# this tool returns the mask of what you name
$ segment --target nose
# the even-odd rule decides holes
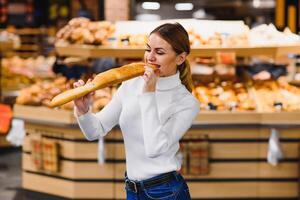
[[[155,61],[156,58],[155,57],[154,51],[149,51],[151,52],[147,52],[146,57],[147,60],[152,62]]]

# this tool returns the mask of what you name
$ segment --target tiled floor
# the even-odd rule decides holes
[[[0,199],[3,200],[20,200],[15,198],[17,191],[21,186],[21,149],[12,147],[10,148],[0,148]]]

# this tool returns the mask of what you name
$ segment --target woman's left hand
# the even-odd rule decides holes
[[[159,75],[156,73],[154,71],[151,67],[145,66],[145,72],[143,76],[143,78],[145,82],[145,84],[143,90],[144,94],[146,92],[155,92],[156,87],[156,83]]]

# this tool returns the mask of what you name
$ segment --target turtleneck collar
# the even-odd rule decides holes
[[[168,90],[176,87],[180,85],[181,83],[179,71],[177,71],[177,73],[173,75],[165,77],[159,77],[156,84],[156,90]]]

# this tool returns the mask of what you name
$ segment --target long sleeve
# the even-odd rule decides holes
[[[119,120],[119,118],[122,108],[122,106],[120,94],[121,86],[115,94],[111,101],[99,112],[95,114],[90,111],[84,115],[77,117],[75,114],[76,118],[81,130],[85,136],[88,140],[95,140],[106,135],[114,126],[118,124]]]
[[[180,140],[191,125],[193,120],[199,112],[199,106],[197,102],[192,98],[187,98],[182,102],[177,102],[180,104],[169,110],[168,115],[162,122],[159,115],[158,107],[156,101],[155,93],[146,93],[141,95],[140,94],[139,102],[141,111],[144,142],[146,155],[152,158],[156,157],[164,153],[169,150],[169,148]]]
[[[276,80],[277,79],[281,76],[286,75],[287,71],[286,67],[284,65],[283,67],[279,66],[277,67],[272,67],[269,71],[272,77],[272,78]]]

